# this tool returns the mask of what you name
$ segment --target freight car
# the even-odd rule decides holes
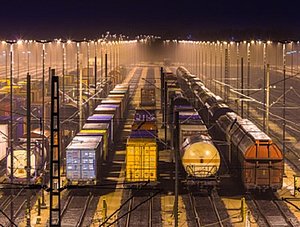
[[[181,163],[186,173],[186,178],[185,183],[189,186],[195,186],[199,188],[206,189],[210,192],[213,188],[219,184],[219,180],[218,171],[220,167],[221,159],[218,151],[214,145],[206,127],[199,114],[182,94],[176,96],[171,98],[170,113],[178,112],[179,118],[179,141]],[[175,115],[173,114],[173,123],[175,120]]]
[[[138,186],[142,183],[147,182],[152,186],[157,184],[157,177],[158,155],[158,148],[156,140],[157,136],[157,131],[155,111],[153,110],[136,110],[134,121],[132,128],[131,134],[130,134],[126,144],[126,175],[125,179],[128,185],[134,186]]]
[[[240,177],[245,189],[270,190],[277,190],[282,187],[283,177],[283,167],[284,163],[282,151],[273,143],[272,139],[263,132],[252,122],[247,119],[243,119],[232,111],[221,98],[217,96],[204,86],[202,82],[197,81],[198,87],[193,83],[194,77],[183,67],[177,68],[177,75],[180,86],[185,88],[189,93],[194,92],[195,103],[198,105],[199,111],[205,122],[212,130],[216,138],[223,141],[229,145],[228,149],[223,149],[226,160],[232,171],[236,172]]]
[[[47,164],[48,158],[49,144],[49,140],[50,133],[47,129],[44,135],[44,147],[43,144],[43,136],[39,130],[32,130],[31,135],[31,146],[30,155],[31,167],[30,171],[31,179],[31,183],[35,183],[43,174]],[[13,173],[14,177],[13,179],[14,183],[27,183],[27,174],[26,170],[27,162],[27,151],[26,147],[27,143],[27,136],[25,133],[19,140],[18,144],[13,147]],[[6,174],[8,180],[11,176],[11,153],[8,149],[7,161],[6,164],[7,168],[6,169]]]
[[[92,185],[97,184],[101,181],[101,177],[102,173],[101,169],[102,165],[103,150],[103,145],[102,136],[75,136],[70,144],[66,147],[66,176],[69,182],[69,183],[81,185],[82,184],[86,185],[88,184]]]
[[[246,189],[253,189],[266,190],[268,189],[277,190],[282,187],[283,175],[283,154],[277,145],[273,143],[270,137],[263,132],[255,125],[247,119],[243,119],[237,115],[231,112],[229,112],[218,119],[216,124],[223,135],[221,137],[231,144],[231,148],[226,155],[232,168],[240,170],[241,179]]]

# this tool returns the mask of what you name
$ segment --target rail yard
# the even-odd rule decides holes
[[[147,226],[151,227],[180,226],[300,226],[300,186],[299,107],[299,64],[300,43],[250,41],[236,42],[202,42],[153,39],[149,37],[142,40],[107,40],[79,41],[65,40],[43,41],[23,40],[0,43],[0,50],[4,53],[0,62],[0,182],[0,226]],[[158,53],[152,54],[155,46]]]

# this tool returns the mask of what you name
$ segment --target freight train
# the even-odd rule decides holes
[[[72,176],[68,178],[75,179],[77,173],[72,174],[72,161],[76,162],[79,160],[81,175],[77,177],[87,177],[89,181],[92,174],[90,170],[91,166],[90,163],[93,162],[96,164],[106,160],[105,156],[107,156],[109,147],[108,142],[111,138],[109,135],[112,125],[104,123],[102,124],[86,124],[76,137],[74,137],[76,133],[78,125],[79,119],[75,118],[77,109],[70,103],[65,103],[60,110],[64,116],[70,117],[69,121],[61,124],[69,127],[62,127],[62,149],[64,150],[64,144],[69,144],[69,150],[73,150],[66,154],[67,162],[71,164],[67,166],[67,172]],[[31,132],[31,144],[30,157],[31,161],[30,178],[31,183],[37,183],[43,174],[45,169],[48,164],[49,154],[49,141],[50,131],[45,128],[44,137],[40,129],[32,129]],[[26,170],[27,162],[27,136],[23,131],[23,118],[14,116],[13,115],[14,123],[13,165],[13,179],[14,183],[27,183],[27,174]],[[0,162],[6,170],[5,179],[11,181],[11,153],[7,143],[8,139],[9,126],[8,121],[10,120],[9,103],[4,101],[4,107],[0,112],[0,129],[1,133],[0,142],[2,142],[0,148]],[[26,81],[21,81],[14,88],[14,101],[15,105],[14,110],[18,113],[22,113],[21,109],[26,99]],[[32,111],[41,105],[41,98],[39,95],[40,86],[36,81],[32,81],[32,89],[33,94],[32,101]],[[103,98],[107,84],[105,84],[94,96],[96,101]],[[101,137],[100,141],[95,142],[90,136],[94,134]],[[0,96],[6,97],[8,92],[1,87]],[[82,151],[75,152],[75,148],[83,144]],[[37,118],[41,118],[41,110],[38,113],[32,112]],[[95,153],[95,159],[92,153],[88,151],[95,149],[100,151]],[[87,106],[92,106],[94,100],[90,99]],[[46,108],[45,116],[49,118],[49,113]],[[30,127],[36,128],[34,120]],[[119,122],[120,113],[116,115]],[[117,92],[117,88],[113,91]],[[75,124],[72,120],[76,120]],[[100,157],[97,153],[101,153]],[[128,93],[126,97],[128,100]],[[126,92],[128,92],[128,86]],[[115,108],[119,110],[117,106]],[[78,170],[77,168],[74,172]]]
[[[129,84],[119,84],[110,92],[107,98],[102,99],[101,103],[95,109],[93,115],[89,116],[82,128],[76,135],[66,149],[66,177],[69,185],[95,185],[100,183],[103,173],[104,164],[111,160],[110,150],[118,139],[119,130],[122,124],[121,118],[122,120],[124,118],[127,110],[127,106],[129,99]]]
[[[138,106],[135,110],[134,118],[130,134],[126,142],[126,167],[125,180],[127,186],[138,187],[147,182],[147,186],[156,186],[158,182],[158,175],[157,171],[158,165],[158,143],[157,145],[158,132],[156,118],[156,111],[155,107],[156,103],[154,70],[152,67],[148,73],[144,85],[141,89],[140,109]]]
[[[221,140],[229,145],[227,149],[223,149],[224,156],[232,171],[238,174],[241,179],[243,185],[246,190],[272,190],[276,191],[282,187],[283,179],[283,170],[284,162],[282,152],[277,145],[273,142],[271,138],[258,128],[254,123],[247,119],[243,119],[227,106],[223,99],[213,93],[196,77],[183,67],[179,67],[176,72],[180,86],[184,89],[188,97],[193,103],[207,125],[211,128],[213,133],[217,139]]]
[[[219,152],[214,145],[206,127],[201,117],[181,91],[178,90],[174,91],[169,89],[169,103],[171,103],[169,110],[169,115],[170,117],[169,124],[175,123],[175,113],[178,112],[179,138],[180,155],[182,167],[184,168],[186,175],[185,183],[189,186],[195,186],[199,188],[206,189],[210,192],[215,187],[219,184],[219,176],[218,172],[221,164],[221,160]]]

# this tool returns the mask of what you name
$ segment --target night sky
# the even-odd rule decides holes
[[[96,38],[107,31],[118,34],[122,33],[133,37],[140,34],[152,34],[168,38],[211,40],[274,39],[300,39],[300,12],[299,3],[291,1],[252,1],[238,0],[230,1],[217,0],[197,1],[145,1],[125,0],[121,1],[105,0],[86,0],[80,1],[76,0],[20,1],[1,1],[0,24],[0,39],[13,39],[22,38],[26,39],[71,38],[75,39],[88,38]]]

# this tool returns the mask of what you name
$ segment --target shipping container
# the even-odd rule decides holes
[[[74,184],[97,184],[101,181],[102,171],[101,173],[102,159],[102,136],[97,136],[93,137],[87,136],[76,136],[68,146],[66,150],[66,175],[69,183]]]
[[[105,105],[101,104],[96,107],[94,111],[94,114],[114,114],[114,119],[116,123],[116,124],[115,128],[119,127],[121,121],[120,114],[120,106],[118,105]]]
[[[109,125],[110,137],[111,143],[114,143],[114,129],[115,131],[114,124],[114,115],[112,114],[95,114],[89,117],[88,117],[86,122],[89,123],[108,123]]]
[[[112,95],[122,94],[126,97],[124,97],[126,104],[129,100],[129,91],[128,87],[124,88],[115,88],[114,90],[110,91],[111,96]]]
[[[121,119],[125,116],[123,104],[122,100],[114,99],[104,98],[106,99],[104,99],[101,101],[101,105],[119,105],[120,107]]]
[[[110,141],[109,140],[109,130],[108,128],[106,129],[83,129],[76,135],[81,136],[102,136],[103,138],[103,155],[102,159],[105,160],[107,160],[109,152]],[[108,124],[107,125],[108,127]]]
[[[107,99],[116,100],[120,101],[121,109],[123,112],[126,111],[127,107],[127,105],[125,101],[123,94],[122,97],[118,95],[108,95]],[[101,104],[105,104],[103,103],[101,102]]]
[[[39,150],[40,154],[39,154],[40,156],[45,155],[43,156],[46,160],[49,149],[50,143],[50,131],[48,130],[44,130],[44,151],[42,151],[42,147],[43,137],[42,131],[39,129],[33,129],[35,130],[31,130],[31,134],[30,135],[31,139],[31,143],[34,144],[38,145],[41,149]],[[26,132],[23,136],[18,139],[18,143],[24,147],[26,146],[27,140],[27,134]],[[43,154],[41,153],[44,152]]]
[[[128,138],[126,148],[126,181],[131,183],[135,183],[141,182],[150,181],[150,183],[157,183],[157,161],[158,163],[157,145],[156,140],[152,138]]]
[[[146,87],[148,88],[141,88],[141,92],[140,105],[143,106],[155,106],[156,104],[156,97],[155,88],[150,88]]]

